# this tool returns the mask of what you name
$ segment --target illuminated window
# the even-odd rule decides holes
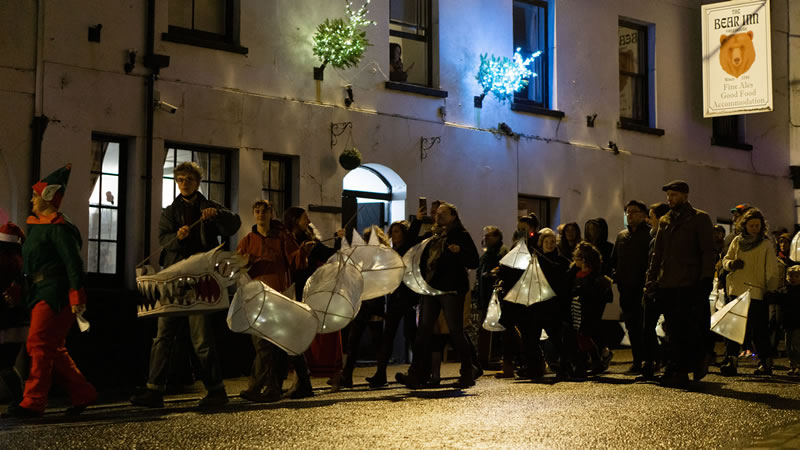
[[[90,171],[92,191],[89,201],[89,229],[87,237],[87,274],[102,274],[116,278],[121,276],[124,246],[119,244],[124,228],[124,185],[124,146],[121,141],[94,136],[92,140],[91,150],[92,166]]]
[[[526,87],[515,94],[514,103],[527,104],[549,109],[549,63],[551,58],[549,44],[548,15],[548,2],[539,0],[516,0],[513,4],[513,30],[514,46],[511,53],[519,49],[523,60],[528,58],[536,52],[541,52],[531,66],[531,70],[538,75],[530,79]]]
[[[433,7],[437,0],[390,0],[389,43],[390,81],[416,84],[429,87],[434,87],[433,22],[432,17]]]
[[[620,109],[620,121],[624,124],[646,127],[650,127],[650,96],[651,89],[649,77],[650,73],[649,67],[648,26],[620,20],[618,28],[619,46],[619,87]]]
[[[230,151],[219,151],[190,149],[168,146],[165,162],[163,168],[162,191],[162,209],[171,205],[179,193],[174,178],[174,168],[183,162],[192,161],[200,165],[202,176],[199,191],[207,198],[224,206],[230,205],[230,186],[229,179]]]

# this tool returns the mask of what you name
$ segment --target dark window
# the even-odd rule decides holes
[[[204,149],[195,149],[176,146],[168,146],[165,162],[163,167],[162,194],[162,209],[172,204],[179,192],[174,181],[174,168],[183,162],[192,161],[200,165],[202,177],[199,190],[206,198],[225,206],[230,205],[230,152]]]
[[[746,143],[743,123],[744,117],[740,115],[731,115],[731,116],[712,117],[712,145],[724,146],[748,150],[752,150],[752,146]]]
[[[95,136],[92,140],[91,151],[92,165],[90,175],[93,188],[89,201],[89,229],[87,239],[88,254],[87,263],[87,272],[95,278],[97,273],[101,278],[121,282],[124,247],[120,242],[124,234],[125,182],[124,158],[125,148],[122,141]]]
[[[540,228],[542,228],[551,226],[552,220],[552,212],[551,203],[558,200],[550,198],[525,195],[520,194],[518,197],[518,216],[523,216],[532,213],[536,214],[540,224]]]
[[[238,18],[238,0],[168,0],[168,32],[162,34],[162,39],[173,42],[247,54],[248,49],[239,45]]]
[[[620,114],[621,122],[646,127],[650,127],[649,118],[649,80],[648,30],[647,26],[619,20],[619,82]]]
[[[390,18],[389,29],[390,53],[389,57],[390,65],[389,81],[404,82],[433,87],[433,67],[431,3],[436,0],[390,0]]]
[[[274,155],[264,154],[263,159],[262,182],[262,198],[269,201],[273,207],[274,217],[278,220],[285,211],[287,207],[291,206],[292,193],[291,190],[291,159]]]
[[[549,108],[549,100],[548,53],[548,5],[547,1],[531,0],[516,0],[513,7],[513,28],[514,46],[512,52],[519,48],[523,59],[528,58],[537,51],[541,52],[531,66],[531,70],[538,75],[529,79],[529,84],[523,89],[516,93],[514,99],[516,103],[530,104],[544,108]]]

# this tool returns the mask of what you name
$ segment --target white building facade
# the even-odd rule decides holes
[[[520,210],[536,211],[548,226],[605,217],[613,234],[623,227],[623,206],[628,200],[663,201],[662,184],[680,178],[691,185],[690,202],[717,219],[729,219],[731,206],[746,202],[761,207],[772,226],[792,227],[797,220],[790,166],[800,164],[797,71],[800,9],[795,2],[771,1],[774,110],[717,123],[703,118],[699,0],[372,0],[367,17],[377,24],[365,28],[371,45],[358,66],[344,71],[327,65],[322,82],[313,78],[320,61],[312,54],[312,39],[318,23],[344,15],[344,2],[336,0],[112,0],[14,0],[0,3],[0,172],[8,181],[0,194],[0,205],[15,222],[25,222],[33,179],[71,162],[72,174],[62,209],[82,231],[88,271],[114,275],[116,281],[132,288],[136,262],[158,249],[157,228],[161,209],[175,197],[170,167],[192,158],[207,170],[203,193],[242,214],[241,238],[253,223],[249,208],[255,199],[271,198],[280,210],[292,204],[309,208],[312,221],[328,235],[342,223],[343,190],[379,193],[368,201],[383,202],[380,219],[386,223],[415,213],[419,196],[453,202],[477,244],[483,225],[496,224],[510,237]],[[476,80],[481,54],[510,56],[520,43],[542,51],[533,88],[504,104],[489,95],[476,107],[481,88]],[[371,189],[367,179],[343,179],[348,173],[337,161],[343,148],[358,147],[368,174],[384,181],[385,189]],[[391,81],[390,42],[402,44],[407,81]]]

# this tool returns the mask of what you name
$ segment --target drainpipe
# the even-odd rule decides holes
[[[34,107],[34,114],[31,125],[32,135],[32,152],[31,159],[30,180],[29,185],[32,185],[39,180],[40,176],[41,155],[43,134],[47,126],[48,120],[43,114],[43,57],[44,35],[44,8],[45,0],[38,0],[37,7],[37,40],[36,51]]]

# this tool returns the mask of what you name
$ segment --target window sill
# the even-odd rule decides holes
[[[448,97],[448,92],[443,90],[422,86],[413,84],[388,81],[385,84],[385,89],[394,90],[418,94],[432,97],[443,98]]]
[[[248,55],[248,48],[239,45],[235,43],[215,40],[183,33],[179,34],[173,33],[162,33],[162,40],[182,44],[218,50],[245,55]]]
[[[628,123],[620,121],[618,124],[618,128],[633,131],[659,136],[663,136],[665,133],[664,129],[653,128],[645,126]]]
[[[542,115],[556,118],[560,119],[565,117],[565,113],[562,111],[545,108],[533,105],[524,104],[524,103],[513,102],[511,105],[511,110],[513,111],[529,113],[538,115]]]
[[[733,142],[720,140],[716,139],[712,137],[711,141],[711,145],[714,146],[724,147],[742,150],[749,151],[753,151],[753,146],[750,144]]]

